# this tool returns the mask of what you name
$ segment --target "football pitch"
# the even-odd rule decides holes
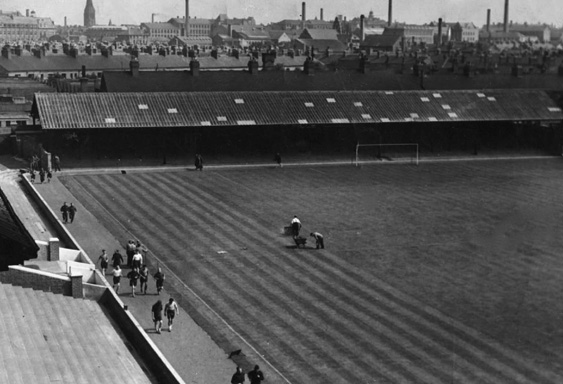
[[[224,349],[240,347],[268,374],[268,383],[320,384],[342,383],[563,383],[563,161],[559,159],[424,163],[420,165],[324,166],[233,169],[64,176],[61,180],[111,230],[120,231],[115,221],[143,241],[159,260],[184,283],[175,288],[186,296],[181,304]],[[302,220],[304,237],[317,230],[324,235],[326,250],[316,250],[311,237],[305,250],[296,248],[291,237],[283,236],[283,229],[295,214]]]

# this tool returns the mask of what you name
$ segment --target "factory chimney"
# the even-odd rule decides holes
[[[321,8],[320,11],[320,20],[323,21],[324,21],[323,8]]]
[[[437,44],[439,48],[442,44],[442,18],[439,18],[438,21],[438,37]]]
[[[507,32],[509,32],[509,26],[508,22],[509,18],[509,0],[505,0],[504,19],[504,27],[503,31],[506,33]]]
[[[184,32],[184,36],[187,37],[189,36],[189,0],[185,0],[185,19]]]
[[[392,23],[392,0],[389,0],[388,17],[388,26],[391,27]]]
[[[360,42],[364,42],[365,38],[365,26],[364,28],[365,20],[365,16],[362,14],[360,17]]]
[[[306,16],[306,3],[304,2],[302,2],[302,26],[303,30],[305,28]]]
[[[65,16],[64,19],[64,27],[67,27],[67,16]]]
[[[486,30],[488,34],[490,31],[490,24],[491,10],[489,9],[487,9],[487,17]]]

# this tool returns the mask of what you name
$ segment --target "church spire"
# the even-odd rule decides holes
[[[84,26],[86,27],[90,27],[95,25],[96,24],[95,19],[95,11],[92,0],[87,0],[86,5],[84,12]]]

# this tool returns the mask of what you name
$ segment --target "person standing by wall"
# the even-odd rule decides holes
[[[280,153],[278,153],[280,152],[276,153],[274,157],[274,161],[278,164],[279,167],[282,167],[282,159]]]
[[[55,155],[53,158],[53,169],[55,172],[58,171],[60,172],[61,171],[60,164],[60,159],[58,155]]]

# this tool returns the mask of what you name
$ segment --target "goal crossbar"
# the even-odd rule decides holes
[[[415,163],[417,166],[419,163],[419,143],[400,143],[378,144],[362,144],[358,143],[356,146],[356,167],[361,163],[360,158],[360,148],[365,147],[379,147],[380,151],[386,147],[391,147],[389,148],[398,147],[413,147],[413,152],[412,152]]]

